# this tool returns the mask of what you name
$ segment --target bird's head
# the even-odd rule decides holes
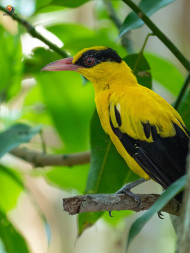
[[[53,62],[45,66],[41,71],[75,71],[81,74],[89,80],[96,86],[102,86],[101,89],[107,83],[111,82],[115,79],[122,78],[122,75],[128,74],[128,76],[133,76],[130,69],[117,53],[117,52],[110,48],[105,47],[101,46],[95,46],[97,47],[86,48],[77,53],[73,58],[67,58]]]

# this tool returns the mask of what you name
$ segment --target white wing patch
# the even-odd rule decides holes
[[[117,103],[116,107],[119,113],[121,114],[121,112],[120,108],[121,108],[119,103]]]
[[[110,116],[113,126],[117,128],[121,126],[121,120],[120,109],[120,105],[118,102],[116,105],[111,102],[110,107]]]

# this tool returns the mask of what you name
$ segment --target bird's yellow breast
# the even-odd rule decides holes
[[[150,178],[136,162],[127,152],[123,146],[120,141],[117,137],[113,132],[110,126],[109,111],[109,100],[111,96],[114,96],[114,92],[113,91],[108,89],[108,90],[96,94],[95,99],[96,106],[97,110],[100,120],[102,127],[107,134],[109,134],[110,137],[117,150],[119,153],[124,159],[132,171],[141,177],[145,178],[147,180]]]
[[[117,107],[120,113],[121,117],[121,124],[120,129],[123,133],[127,133],[131,137],[135,139],[143,140],[147,142],[153,142],[152,135],[147,139],[144,132],[143,128],[142,123],[150,122],[150,124],[156,126],[158,134],[163,138],[175,136],[176,133],[172,122],[173,122],[181,127],[180,121],[182,124],[183,122],[180,116],[164,99],[154,92],[144,87],[139,85],[129,86],[125,86],[117,84],[117,86],[112,85],[112,86],[107,85],[107,89],[95,93],[95,100],[98,114],[103,128],[105,132],[109,135],[117,150],[124,159],[132,171],[133,171],[141,177],[148,179],[149,177],[133,158],[129,155],[119,139],[113,132],[110,125],[110,116],[114,125],[117,127],[117,123],[112,108]]]

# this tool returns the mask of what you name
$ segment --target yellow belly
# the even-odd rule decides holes
[[[137,163],[127,152],[118,138],[113,132],[109,123],[109,117],[108,108],[109,104],[108,102],[110,94],[109,90],[106,91],[96,96],[95,100],[97,109],[102,127],[107,134],[109,134],[110,137],[117,150],[119,153],[124,159],[131,170],[135,173],[141,177],[146,179],[147,181],[149,178],[149,177],[144,171]]]

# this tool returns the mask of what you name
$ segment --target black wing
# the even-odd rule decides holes
[[[170,184],[185,174],[186,170],[186,156],[187,158],[189,139],[190,135],[186,128],[182,125],[183,131],[177,124],[173,123],[173,127],[175,128],[176,134],[174,137],[168,137],[164,138],[159,135],[155,126],[151,125],[148,121],[148,123],[142,123],[143,128],[145,135],[148,138],[152,133],[153,142],[148,142],[137,139],[134,139],[126,133],[122,133],[118,127],[114,127],[113,123],[110,116],[110,124],[113,131],[129,154],[152,179],[159,183],[162,187],[166,189]],[[118,111],[115,107],[116,120],[119,121],[117,125],[121,125],[121,119]]]

